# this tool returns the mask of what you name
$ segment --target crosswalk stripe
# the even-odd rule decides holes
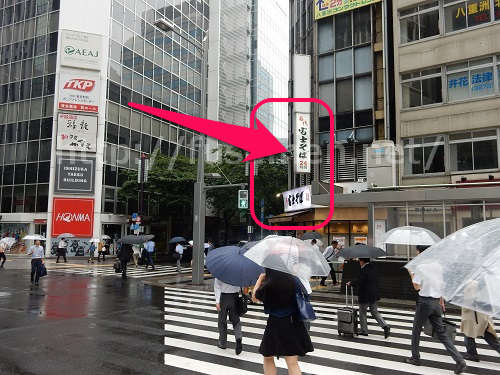
[[[127,276],[133,278],[147,278],[161,276],[167,276],[178,275],[176,266],[172,266],[156,265],[155,270],[147,269],[141,266],[137,267],[131,266],[127,267]],[[115,273],[115,270],[111,267],[97,267],[87,266],[90,268],[81,267],[77,267],[73,266],[61,267],[54,267],[50,272],[57,272],[69,274],[101,276],[110,276],[121,277],[121,273]],[[180,274],[188,274],[192,272],[191,268],[183,268]]]
[[[349,338],[337,336],[336,309],[343,304],[323,302],[312,302],[320,318],[312,323],[310,332],[315,351],[300,359],[300,365],[303,373],[320,374],[332,374],[332,366],[336,374],[350,374],[359,373],[374,374],[383,369],[386,375],[403,373],[429,375],[447,374],[454,365],[453,361],[439,341],[422,335],[421,346],[423,357],[423,366],[417,367],[406,364],[402,360],[410,355],[411,331],[414,311],[408,311],[389,308],[379,309],[391,328],[391,337],[385,341],[382,331],[373,318],[368,319],[370,335],[366,337]],[[195,290],[170,286],[165,288],[165,330],[168,336],[165,340],[165,345],[175,347],[182,346],[189,353],[177,361],[170,355],[167,365],[182,368],[179,361],[191,361],[191,357],[197,360],[196,366],[201,366],[199,372],[209,374],[220,373],[219,361],[202,364],[196,353],[208,353],[217,356],[237,360],[241,365],[233,365],[229,370],[223,365],[227,373],[238,373],[238,368],[246,368],[244,362],[262,363],[262,357],[257,351],[265,328],[267,317],[263,312],[262,306],[249,305],[249,311],[241,318],[243,330],[244,352],[238,357],[230,350],[220,350],[215,345],[218,339],[217,314],[213,292],[204,290]],[[498,354],[478,341],[478,347],[483,360],[479,363],[468,363],[469,368],[468,373],[482,374],[491,374],[498,373],[499,365],[491,362]],[[457,333],[456,347],[461,352],[465,351],[462,333]],[[277,361],[278,367],[286,367],[285,361]],[[454,321],[459,322],[461,317],[449,316]],[[234,342],[234,337],[228,334],[228,342]],[[205,340],[200,344],[200,338]]]

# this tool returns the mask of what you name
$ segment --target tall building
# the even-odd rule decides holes
[[[29,1],[0,1],[0,165],[2,169],[1,210],[1,235],[40,233],[52,238],[63,232],[70,232],[83,240],[106,233],[112,237],[124,235],[130,214],[138,210],[137,202],[120,203],[116,198],[117,189],[123,182],[121,171],[138,168],[137,162],[142,153],[149,154],[158,149],[167,154],[194,155],[193,132],[131,109],[127,102],[135,102],[197,116],[201,115],[201,56],[193,44],[201,44],[204,33],[208,28],[209,6],[207,1],[199,0],[182,1],[172,0],[87,0],[83,1],[29,0]],[[165,33],[154,26],[154,20],[165,18],[175,23],[184,39],[173,33]]]

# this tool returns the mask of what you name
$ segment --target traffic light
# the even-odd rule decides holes
[[[247,209],[249,208],[248,201],[248,190],[239,190],[238,193],[238,208],[241,209]]]

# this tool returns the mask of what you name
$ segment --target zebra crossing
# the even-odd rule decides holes
[[[110,276],[121,277],[121,273],[115,273],[114,267],[104,266],[85,266],[65,265],[51,268],[51,272],[59,272],[69,274],[97,276]],[[134,278],[148,278],[162,276],[174,276],[179,275],[175,266],[163,265],[155,265],[155,270],[147,269],[142,266],[137,267],[128,265],[127,270],[127,277]],[[191,274],[193,269],[189,267],[183,267],[180,274]]]
[[[337,335],[336,311],[340,304],[323,302],[312,302],[318,319],[311,323],[310,334],[315,350],[299,360],[303,374],[347,375],[364,374],[390,375],[403,374],[437,375],[453,373],[455,364],[440,342],[422,334],[420,346],[423,366],[418,367],[403,363],[404,359],[410,356],[410,345],[413,311],[388,308],[378,308],[391,328],[391,336],[386,340],[383,335],[383,331],[369,315],[369,335],[352,338]],[[237,356],[234,351],[234,336],[228,334],[228,350],[222,350],[217,347],[218,334],[217,317],[213,292],[172,287],[165,287],[165,343],[166,347],[165,364],[168,368],[167,374],[185,374],[189,373],[210,374],[262,374],[262,356],[257,352],[264,331],[267,318],[260,305],[249,305],[248,313],[241,318],[243,333],[243,352]],[[482,339],[477,339],[478,349],[481,359],[479,363],[469,361],[467,374],[491,375],[500,373],[500,361],[497,353],[487,346]],[[460,352],[465,352],[463,336],[458,332],[455,344]],[[279,374],[286,374],[286,364],[283,358],[276,361]],[[446,316],[459,325],[460,316]],[[229,334],[232,327],[228,322]]]

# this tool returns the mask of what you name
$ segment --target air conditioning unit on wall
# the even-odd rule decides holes
[[[371,146],[367,148],[367,184],[368,188],[376,187],[397,186],[399,185],[399,167],[400,155],[393,142],[389,140],[381,140],[379,141],[374,141]]]

